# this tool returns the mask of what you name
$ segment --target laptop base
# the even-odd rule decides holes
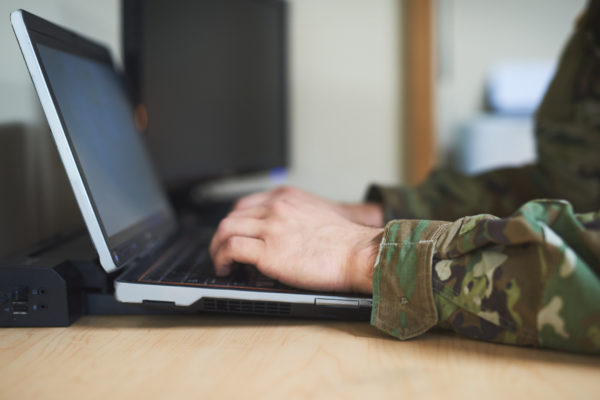
[[[114,295],[114,281],[117,274],[107,274],[102,268],[86,230],[80,230],[55,236],[0,261],[0,327],[37,327],[68,326],[84,315],[195,315],[201,318],[201,313],[211,313],[283,317],[318,318],[368,321],[371,312],[367,307],[359,310],[342,308],[273,301],[254,301],[234,299],[205,297],[187,307],[176,306],[173,302],[147,301],[139,304],[118,302]]]

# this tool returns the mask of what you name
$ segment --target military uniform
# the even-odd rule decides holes
[[[525,167],[496,170],[472,178],[444,169],[433,172],[418,188],[393,188],[373,185],[366,199],[383,204],[386,226],[374,271],[372,324],[390,334],[402,339],[414,337],[437,325],[474,338],[505,343],[546,347],[574,351],[600,353],[600,166],[600,0],[592,0],[563,52],[557,72],[536,114],[537,164]]]

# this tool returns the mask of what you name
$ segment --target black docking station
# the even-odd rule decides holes
[[[68,326],[84,315],[128,315],[151,314],[173,314],[175,310],[141,305],[120,303],[115,300],[113,284],[115,276],[107,274],[101,266],[88,234],[84,229],[78,231],[57,235],[26,250],[0,260],[0,327],[25,327]],[[190,313],[178,309],[176,313]]]

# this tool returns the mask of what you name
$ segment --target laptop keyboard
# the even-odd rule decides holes
[[[170,246],[157,261],[142,274],[138,281],[146,283],[160,283],[226,287],[239,288],[261,288],[266,289],[287,288],[276,281],[261,274],[254,266],[237,264],[231,274],[225,277],[217,277],[214,272],[214,267],[208,249],[213,232],[209,231],[203,231],[192,234],[186,234]]]

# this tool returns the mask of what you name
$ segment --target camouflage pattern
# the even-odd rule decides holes
[[[535,200],[527,203],[511,216],[503,219],[487,214],[465,217],[451,223],[426,220],[396,220],[387,224],[374,274],[374,305],[371,322],[379,328],[401,339],[413,337],[437,325],[476,339],[521,345],[530,345],[581,352],[600,353],[600,212],[575,215],[570,203],[563,200]]]
[[[437,325],[476,339],[600,354],[600,190],[600,0],[592,0],[561,57],[558,70],[536,115],[537,164],[520,168],[496,170],[472,178],[444,169],[436,170],[417,188],[370,187],[367,200],[382,202],[387,223],[374,272],[372,324],[402,340],[418,335]],[[536,198],[561,199],[557,200],[531,200]]]

